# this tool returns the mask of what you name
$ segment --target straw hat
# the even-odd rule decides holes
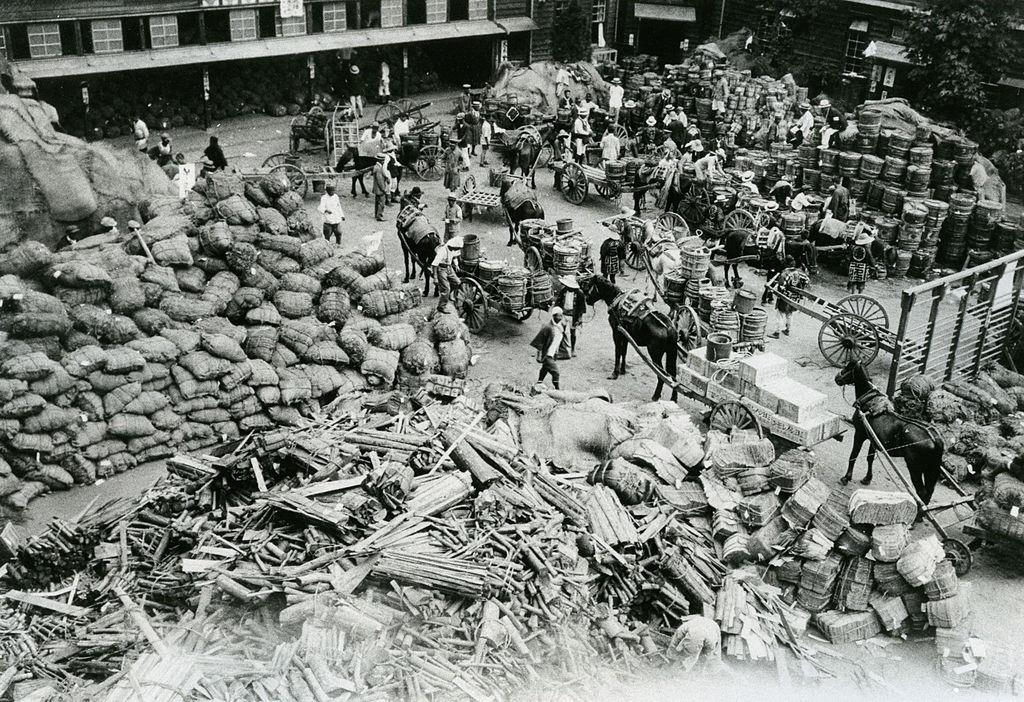
[[[349,71],[354,75],[359,74],[360,72],[358,65],[352,64],[350,67]]]
[[[447,195],[447,199],[450,201],[454,201],[457,200],[457,196],[455,192],[449,191]]]
[[[463,236],[455,236],[446,243],[447,247],[454,250],[461,250],[463,247]]]
[[[748,170],[741,173],[740,178],[742,182],[749,182],[753,180],[755,176],[755,172]]]
[[[623,106],[624,108],[629,109],[635,109],[637,105],[635,101],[633,100],[626,100]]]
[[[825,98],[822,98],[819,103],[819,107],[824,108],[831,107],[831,103],[829,99]]]
[[[771,200],[764,203],[764,209],[767,211],[775,211],[779,209],[779,205],[777,201]]]
[[[463,84],[462,87],[463,90],[467,90],[471,89],[471,85],[469,84]]]
[[[621,83],[621,79],[617,77],[614,77],[612,81],[613,84],[620,85]]]
[[[651,127],[655,126],[657,122],[654,116],[653,115],[648,117],[646,121],[646,125]]]
[[[100,221],[100,226],[106,228],[113,228],[117,226],[117,223],[115,219],[109,216],[104,216]]]
[[[130,220],[126,223],[129,230],[141,229],[141,224],[135,220]]]
[[[575,275],[570,274],[561,277],[558,279],[560,284],[565,287],[573,289],[579,289],[579,285],[577,279]]]
[[[854,241],[854,245],[869,245],[873,243],[874,239],[868,232],[866,229],[862,229],[857,235]]]

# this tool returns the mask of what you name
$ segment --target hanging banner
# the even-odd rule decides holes
[[[283,18],[304,17],[304,13],[303,0],[280,0],[280,16]]]

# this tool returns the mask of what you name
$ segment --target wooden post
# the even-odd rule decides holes
[[[199,41],[201,45],[206,45],[208,42],[205,19],[205,13],[201,11],[198,14]]]
[[[408,46],[403,46],[402,51],[402,82],[401,93],[403,98],[408,98],[408,83],[409,61]]]
[[[210,123],[210,112],[209,108],[210,88],[210,82],[208,68],[205,64],[202,67],[202,79],[203,83],[202,87],[203,91],[204,109],[204,129],[209,129]]]
[[[970,299],[977,281],[975,275],[971,275],[968,283],[964,289],[964,294],[961,299],[956,319],[956,325],[954,331],[953,337],[950,343],[950,354],[947,360],[947,365],[944,372],[944,380],[948,380],[952,379],[957,359],[957,352]]]

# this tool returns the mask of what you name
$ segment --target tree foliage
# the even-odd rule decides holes
[[[906,37],[907,54],[916,65],[910,72],[911,83],[919,86],[919,102],[939,115],[965,125],[987,105],[988,99],[984,83],[996,83],[1017,60],[1017,50],[1010,29],[1021,13],[1021,0],[928,0],[923,10],[909,15]]]
[[[555,13],[552,29],[552,56],[555,61],[567,63],[590,60],[591,54],[590,29],[590,19],[577,0],[570,0],[566,8]]]
[[[759,27],[755,28],[760,41],[756,42],[754,48],[759,58],[757,65],[760,71],[773,75],[781,75],[792,71],[791,66],[796,60],[793,43],[793,36],[805,33],[811,28],[813,21],[823,12],[835,7],[837,0],[762,0],[758,6],[761,11],[761,22]]]

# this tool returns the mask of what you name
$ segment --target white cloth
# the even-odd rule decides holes
[[[133,126],[133,136],[136,142],[136,144],[140,149],[144,147],[150,135],[147,125],[142,119],[138,119]]]
[[[340,197],[336,194],[332,195],[326,193],[321,197],[317,212],[321,213],[324,224],[339,224],[344,218],[344,214],[341,203]]]
[[[492,129],[490,121],[484,118],[481,123],[481,145],[489,145],[492,137]]]
[[[382,149],[383,138],[379,131],[375,137],[371,129],[367,129],[362,134],[358,150],[360,156],[375,157]]]
[[[413,122],[412,120],[400,116],[395,122],[393,126],[394,135],[399,139],[404,136],[410,133]]]
[[[184,200],[195,184],[197,179],[197,171],[195,163],[187,163],[178,165],[178,171],[174,179],[177,183],[178,187],[179,197]]]
[[[987,172],[980,162],[975,161],[970,170],[970,175],[974,189],[979,190],[983,187],[989,178],[989,176]]]
[[[618,137],[612,132],[607,132],[601,141],[602,157],[605,160],[617,160],[621,152],[621,143]]]
[[[458,256],[457,252],[449,248],[445,243],[437,247],[434,258],[432,262],[432,266],[447,265],[452,265]]]
[[[799,212],[812,203],[810,199],[804,192],[798,192],[793,198],[790,203],[791,209],[795,212]]]
[[[710,153],[695,162],[696,177],[700,180],[706,180],[710,177],[719,173],[721,169],[718,163],[718,158],[716,154]]]
[[[588,100],[584,100],[579,106],[578,110],[579,116],[586,120],[588,119],[592,110],[598,109],[598,105],[592,101]]]
[[[740,187],[747,190],[756,197],[760,197],[760,191],[756,184],[752,181],[748,181],[740,183]]]
[[[798,127],[803,134],[805,140],[808,140],[812,135],[814,124],[814,118],[810,110],[806,110],[800,118],[797,124]]]
[[[624,89],[621,85],[612,85],[609,89],[609,109],[621,109],[623,103]]]
[[[560,346],[564,335],[564,323],[552,323],[552,327],[553,331],[551,343],[546,351],[545,356],[555,357]]]

